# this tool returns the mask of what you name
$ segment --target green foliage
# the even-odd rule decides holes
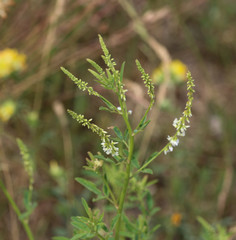
[[[101,36],[99,35],[100,44],[104,54],[102,57],[107,67],[105,70],[92,60],[88,59],[88,61],[96,71],[89,69],[89,72],[95,77],[95,81],[105,88],[112,91],[116,94],[120,106],[117,107],[103,96],[93,91],[93,88],[88,88],[86,83],[81,80],[79,80],[62,67],[62,69],[76,84],[83,91],[87,90],[89,94],[98,96],[105,103],[106,107],[102,106],[99,110],[104,110],[121,115],[127,128],[123,133],[116,125],[112,128],[116,137],[112,138],[107,132],[95,124],[91,123],[92,119],[87,120],[84,116],[68,110],[69,114],[82,125],[90,129],[100,137],[103,150],[107,155],[111,154],[113,158],[107,158],[100,153],[96,156],[89,152],[88,154],[86,170],[93,173],[94,180],[88,180],[84,178],[78,177],[75,180],[97,196],[92,201],[97,201],[101,200],[105,201],[105,206],[109,207],[111,213],[108,215],[106,211],[106,207],[102,209],[102,213],[97,209],[91,209],[85,199],[81,200],[88,217],[81,216],[73,217],[71,223],[74,228],[74,233],[72,239],[96,239],[119,240],[125,237],[134,240],[149,240],[159,227],[159,224],[153,225],[152,220],[154,216],[160,209],[155,207],[149,187],[157,181],[148,181],[147,174],[153,174],[152,169],[148,168],[151,162],[155,160],[163,151],[168,152],[171,146],[177,145],[177,139],[168,139],[170,142],[158,152],[153,153],[148,159],[141,164],[138,159],[137,154],[134,150],[134,136],[144,130],[151,121],[147,119],[147,115],[153,106],[155,97],[154,86],[150,77],[144,70],[137,59],[136,64],[146,87],[150,100],[149,106],[135,129],[133,131],[129,120],[123,81],[124,69],[125,64],[123,63],[120,71],[116,69],[116,64],[108,50]],[[189,117],[191,117],[191,110],[194,88],[193,80],[189,72],[187,85],[188,95],[188,99],[182,119],[176,120],[174,124],[177,130],[174,136],[183,136],[187,127],[185,121],[189,122]],[[131,207],[137,209],[135,216],[130,217],[126,214]],[[104,215],[108,219],[104,222]]]
[[[11,205],[23,227],[26,233],[29,240],[34,240],[34,237],[32,232],[28,224],[30,215],[32,214],[37,205],[36,203],[32,201],[33,185],[34,181],[33,174],[33,161],[32,157],[31,157],[28,149],[21,139],[17,139],[17,144],[18,144],[23,161],[24,167],[28,175],[30,180],[29,183],[29,188],[24,193],[23,200],[24,208],[26,209],[22,213],[14,200],[6,188],[4,184],[0,178],[0,187]]]
[[[21,155],[23,160],[25,170],[27,173],[29,177],[29,189],[25,191],[23,201],[26,210],[25,212],[21,214],[20,219],[28,221],[29,217],[32,213],[37,205],[35,202],[32,202],[33,186],[34,181],[33,174],[34,169],[33,164],[33,159],[31,156],[27,147],[23,142],[22,140],[18,139],[17,138],[17,143],[20,150]]]
[[[235,191],[234,164],[234,151],[236,142],[235,79],[236,27],[236,5],[234,0],[224,1],[158,1],[154,0],[142,1],[122,0],[118,2],[129,2],[138,13],[134,19],[128,19],[127,8],[122,9],[116,1],[89,1],[55,1],[49,6],[48,1],[25,1],[3,0],[4,4],[9,2],[1,29],[1,53],[10,48],[24,56],[24,69],[21,63],[20,69],[1,79],[0,134],[0,181],[6,186],[5,194],[0,188],[0,240],[17,239],[14,222],[15,214],[11,214],[11,207],[5,195],[9,192],[22,214],[26,211],[25,205],[29,205],[29,177],[23,166],[23,162],[15,142],[15,136],[20,137],[33,155],[34,168],[33,201],[37,198],[40,203],[34,216],[32,229],[36,234],[36,239],[50,239],[51,235],[71,236],[70,216],[82,216],[86,214],[81,204],[81,197],[85,198],[92,210],[98,208],[105,213],[104,220],[109,227],[112,223],[111,219],[116,219],[113,231],[117,226],[119,216],[113,206],[109,186],[114,195],[117,207],[124,183],[127,157],[129,153],[129,133],[122,120],[122,110],[117,109],[120,105],[113,90],[107,91],[98,86],[99,80],[95,77],[103,73],[107,79],[107,66],[99,56],[97,32],[100,31],[105,34],[111,56],[115,56],[116,68],[120,73],[120,80],[125,84],[127,104],[134,114],[128,114],[135,139],[134,153],[131,159],[131,171],[130,178],[148,176],[148,181],[158,178],[160,182],[150,187],[154,203],[164,208],[152,220],[152,226],[159,223],[163,226],[154,234],[153,239],[180,240],[200,240],[201,224],[196,224],[195,216],[202,216],[211,223],[216,219],[233,229],[236,214],[234,208]],[[194,106],[194,122],[184,138],[178,137],[181,143],[174,152],[165,157],[158,147],[165,144],[167,135],[174,136],[175,128],[172,128],[171,120],[181,117],[181,109],[184,105],[185,98],[186,70],[171,67],[178,60],[198,76],[197,87],[197,100]],[[106,130],[119,149],[119,156],[105,155],[99,142],[99,136],[78,126],[76,121],[70,126],[70,115],[62,110],[68,108],[88,119],[93,118],[92,122]],[[155,84],[155,98],[161,100],[152,106],[151,118],[147,115],[143,122],[138,126],[150,99],[144,85],[141,93],[142,82],[135,64],[136,57]],[[167,83],[163,63],[156,51],[152,51],[152,42],[155,38],[171,53],[170,72],[170,79]],[[107,99],[89,94],[88,90],[82,91],[59,69],[63,66],[86,84],[98,93],[104,95]],[[75,180],[77,176],[93,182],[102,193],[103,200],[96,202],[97,196]],[[132,223],[136,221],[138,210],[126,197],[124,205],[125,213]],[[137,18],[144,21],[151,37],[146,43],[134,33],[141,30],[136,23]],[[12,56],[0,57],[0,70],[3,74],[13,62],[16,68],[21,62]],[[183,217],[177,226],[171,221],[175,212]],[[83,60],[89,57],[99,65],[100,70],[90,63]],[[28,239],[20,225],[19,236]],[[150,144],[145,143],[146,136],[152,136]],[[11,101],[12,106],[3,106],[6,101]],[[57,114],[55,105],[60,105],[61,109]],[[113,83],[103,82],[112,89]],[[89,67],[96,75],[86,71]],[[156,123],[155,118],[156,112],[159,117]],[[147,131],[155,126],[155,131]],[[154,152],[154,160],[150,157]],[[169,139],[174,143],[176,139]]]
[[[197,219],[200,224],[202,225],[203,229],[203,231],[201,235],[202,240],[229,240],[232,234],[228,232],[226,228],[220,225],[219,224],[214,227],[207,222],[206,220],[201,217],[198,217]]]

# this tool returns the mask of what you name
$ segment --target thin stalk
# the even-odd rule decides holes
[[[27,235],[29,240],[34,240],[34,238],[31,230],[28,224],[25,220],[20,218],[21,217],[21,213],[15,202],[12,198],[8,191],[7,190],[3,182],[0,179],[0,186],[2,190],[9,202],[13,209],[17,215],[19,220],[22,224],[25,231]]]
[[[122,110],[123,116],[123,118],[126,124],[129,134],[129,152],[126,164],[126,174],[125,179],[124,186],[122,190],[119,202],[119,206],[118,211],[119,216],[115,231],[115,240],[119,240],[121,223],[121,219],[123,210],[124,202],[128,186],[130,178],[131,163],[132,155],[133,157],[134,143],[134,138],[132,129],[129,121],[126,107],[124,107],[125,104],[123,105],[121,100],[119,96],[119,102]]]

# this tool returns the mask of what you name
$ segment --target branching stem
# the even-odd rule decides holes
[[[0,178],[0,187],[8,200],[13,209],[17,215],[19,220],[22,224],[25,231],[27,235],[29,240],[34,240],[34,238],[31,230],[29,226],[27,221],[23,219],[19,218],[21,217],[21,213],[15,202],[12,198],[8,191],[7,190],[4,184],[1,180]]]
[[[128,119],[127,109],[125,108],[124,107],[125,104],[123,105],[121,100],[119,96],[119,100],[123,115],[123,118],[126,124],[129,134],[129,152],[126,164],[126,172],[124,184],[121,194],[119,202],[119,206],[118,210],[119,218],[116,226],[115,233],[115,240],[119,240],[120,233],[121,221],[123,210],[124,202],[127,191],[128,186],[130,178],[131,162],[133,154],[134,146],[134,138],[132,129],[130,123]]]

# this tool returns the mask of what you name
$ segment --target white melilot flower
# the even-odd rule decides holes
[[[165,156],[169,151],[168,149],[165,149],[164,152]]]
[[[171,144],[169,147],[169,151],[172,152],[173,150],[173,146]]]
[[[171,144],[173,147],[178,146],[179,142],[179,139],[176,137],[172,137],[168,136],[167,139]]]
[[[108,142],[104,142],[106,141],[104,139],[101,144],[103,149],[103,150],[107,155],[112,154],[112,156],[118,156],[118,154],[119,148],[115,147],[114,145],[118,144],[116,143],[118,142],[110,142],[112,143]]]
[[[194,89],[192,88],[196,85],[194,85],[194,81],[192,77],[190,72],[188,72],[187,75],[188,80],[187,85],[187,94],[188,100],[186,104],[185,109],[182,114],[184,115],[179,118],[180,119],[175,118],[173,122],[173,126],[175,127],[176,131],[175,135],[171,137],[169,136],[168,135],[167,139],[169,142],[164,148],[164,154],[166,154],[169,152],[173,151],[173,147],[174,147],[178,146],[179,142],[178,136],[185,136],[185,132],[190,126],[185,124],[190,122],[189,119],[192,115],[191,110],[193,98]]]
[[[179,139],[174,139],[176,140],[173,139],[169,142],[171,143],[173,147],[178,146],[179,142]]]
[[[178,127],[179,121],[176,117],[173,122],[173,125],[176,129]]]
[[[177,133],[178,136],[185,136],[185,132],[182,128],[180,132],[179,130]]]
[[[117,110],[120,111],[121,111],[121,107],[117,107]]]
[[[129,110],[128,113],[129,114],[131,115],[132,114],[132,110]]]
[[[118,156],[119,153],[118,152],[119,149],[115,147],[114,146],[115,153],[112,154],[113,157]]]

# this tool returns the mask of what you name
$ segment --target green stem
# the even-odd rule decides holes
[[[12,198],[8,191],[7,190],[4,184],[1,180],[0,178],[0,186],[2,190],[9,202],[13,209],[17,215],[19,220],[22,224],[25,231],[27,235],[29,240],[34,240],[34,238],[31,230],[27,222],[26,221],[26,220],[19,218],[21,217],[21,213],[15,202]]]
[[[127,191],[128,186],[130,178],[131,162],[132,157],[134,148],[134,138],[132,129],[128,119],[127,109],[125,107],[125,110],[121,100],[119,99],[120,105],[122,109],[123,117],[124,120],[126,124],[129,134],[129,152],[126,164],[126,173],[125,177],[124,186],[122,190],[119,202],[119,206],[118,211],[119,216],[116,227],[115,232],[115,240],[119,240],[120,233],[121,221],[124,203],[125,198]]]

